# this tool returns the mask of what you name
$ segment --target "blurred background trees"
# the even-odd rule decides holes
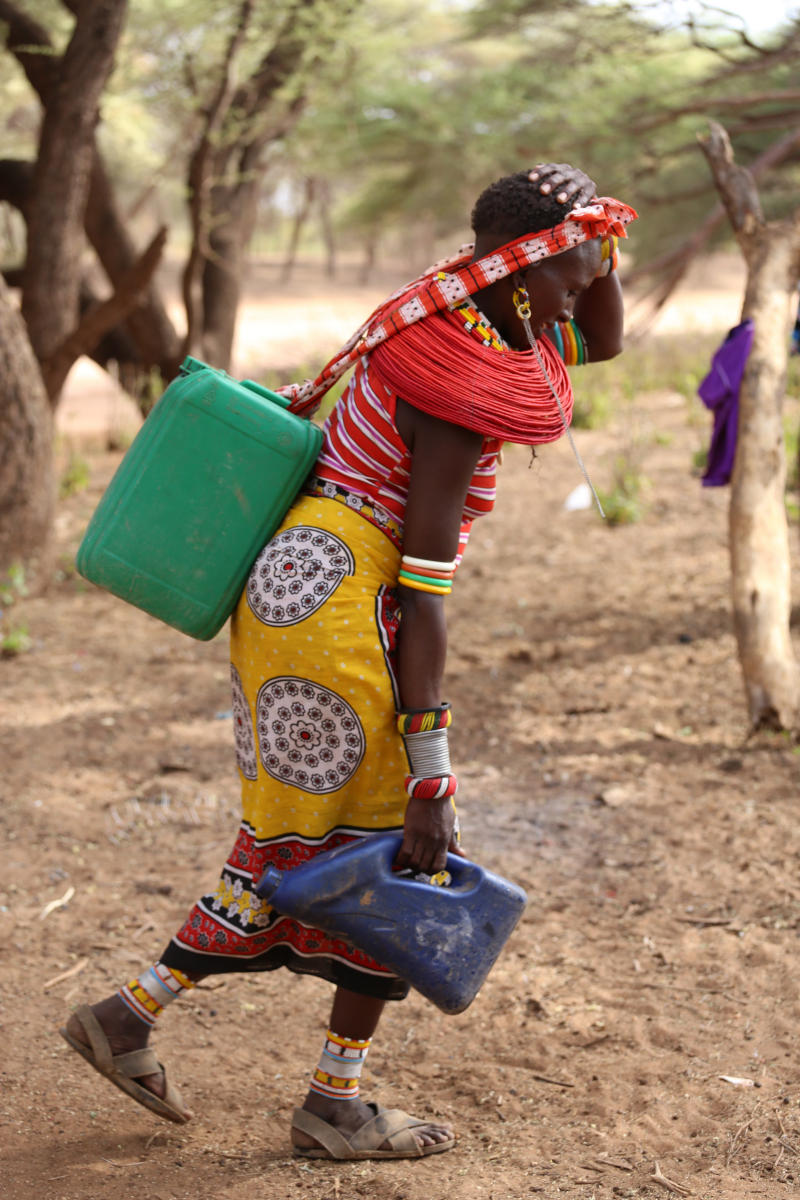
[[[697,150],[696,137],[709,117],[725,123],[739,162],[760,168],[760,193],[769,217],[786,213],[800,181],[800,18],[753,38],[732,15],[708,6],[687,23],[666,4],[588,3],[583,0],[481,0],[455,5],[449,0],[226,0],[139,0],[130,7],[92,141],[92,169],[83,222],[87,250],[59,317],[60,341],[91,311],[87,332],[63,348],[58,369],[46,368],[46,386],[54,402],[76,349],[113,368],[146,406],[153,371],[169,378],[188,348],[223,367],[229,362],[241,281],[249,245],[282,259],[287,276],[300,252],[323,250],[328,271],[355,252],[363,276],[382,258],[398,254],[416,270],[456,237],[468,237],[469,204],[496,175],[547,159],[577,161],[597,179],[602,191],[623,194],[647,214],[637,231],[635,270],[659,305],[680,277],[692,255],[725,232],[724,215]],[[44,320],[32,280],[59,237],[58,225],[41,217],[49,187],[42,159],[46,129],[67,118],[61,85],[67,49],[98,6],[71,0],[0,0],[0,94],[5,115],[0,178],[0,262],[10,286],[22,285],[22,305],[38,355],[48,355],[35,326]],[[152,279],[168,231],[170,264],[180,278],[183,317],[168,316],[165,299]],[[121,291],[139,297],[118,320],[96,314],[98,303]],[[48,235],[25,238],[29,221]],[[102,86],[102,65],[98,56],[94,80]]]

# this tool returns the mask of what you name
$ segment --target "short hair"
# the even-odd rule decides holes
[[[504,177],[489,185],[479,196],[472,210],[471,226],[476,235],[486,235],[498,237],[504,241],[513,240],[558,224],[564,220],[573,207],[573,201],[559,202],[556,198],[559,189],[555,188],[550,194],[544,195],[539,191],[539,184],[530,181],[528,171],[521,171]]]

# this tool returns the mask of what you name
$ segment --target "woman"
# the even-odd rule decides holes
[[[287,968],[324,977],[336,985],[328,1033],[305,1100],[293,1115],[292,1142],[296,1155],[344,1159],[419,1156],[449,1150],[456,1140],[448,1127],[363,1102],[358,1093],[361,1069],[386,1000],[403,998],[408,986],[360,951],[272,911],[252,890],[268,863],[287,870],[338,844],[376,831],[403,830],[397,866],[430,875],[444,867],[448,850],[458,854],[453,796],[457,786],[446,749],[450,707],[441,703],[446,647],[444,603],[473,518],[492,509],[498,453],[506,439],[534,446],[566,432],[573,398],[564,364],[607,359],[621,350],[622,295],[614,269],[616,238],[636,213],[614,200],[596,201],[593,181],[567,165],[549,164],[497,181],[480,196],[473,212],[476,245],[390,298],[314,382],[285,389],[295,411],[308,414],[346,367],[356,364],[353,379],[326,423],[323,447],[313,477],[254,566],[232,621],[232,672],[237,760],[242,779],[243,821],[216,891],[200,899],[157,963],[111,998],[76,1010],[63,1033],[70,1045],[117,1086],[163,1118],[181,1123],[191,1117],[146,1042],[163,1007],[209,973]]]

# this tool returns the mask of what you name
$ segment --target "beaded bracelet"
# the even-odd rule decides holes
[[[421,709],[405,708],[398,711],[396,721],[399,732],[403,735],[413,734],[448,728],[452,722],[452,712],[447,701],[434,709]]]
[[[456,776],[452,774],[445,774],[440,776],[422,777],[407,774],[405,780],[405,787],[408,797],[428,800],[449,798],[456,794],[458,785]]]
[[[451,768],[448,743],[448,728],[452,721],[452,713],[448,702],[432,709],[402,709],[397,714],[397,727],[402,736],[410,768],[405,784],[407,793],[410,797],[427,798],[442,798],[455,794],[457,784]]]
[[[398,578],[398,583],[415,590],[425,591],[432,594],[447,595],[452,591],[452,581],[457,561],[442,562],[402,555]]]

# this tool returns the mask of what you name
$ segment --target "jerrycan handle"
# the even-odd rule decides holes
[[[241,385],[251,391],[282,406],[285,410],[290,407],[290,400],[266,388],[254,381],[249,379],[241,381]]]
[[[270,865],[265,870],[258,882],[256,891],[260,898],[269,902],[277,891],[284,877],[284,872],[280,871],[276,866]]]
[[[446,886],[449,892],[459,891],[464,892],[473,888],[481,882],[485,874],[482,867],[470,860],[447,852],[446,871],[451,875],[451,882]],[[394,876],[393,864],[403,840],[401,834],[385,834],[366,839],[370,846],[377,864],[383,869],[386,878]],[[408,881],[420,886],[437,886],[425,880],[412,878]]]

